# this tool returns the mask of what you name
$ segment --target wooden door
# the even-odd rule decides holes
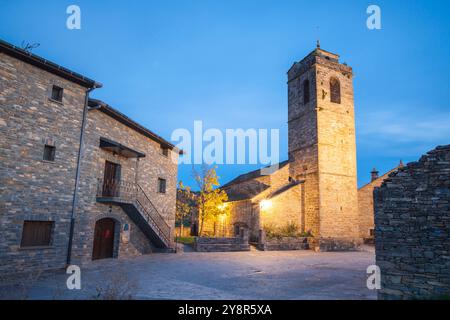
[[[93,252],[92,258],[93,260],[109,258],[113,258],[114,241],[114,237],[115,221],[109,218],[105,218],[100,220],[96,222],[95,227],[94,237]]]
[[[118,164],[107,161],[105,163],[104,177],[103,188],[103,196],[106,197],[113,197],[118,196],[120,184],[121,166]]]

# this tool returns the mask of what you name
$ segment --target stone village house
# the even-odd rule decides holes
[[[312,243],[315,250],[353,250],[363,241],[373,241],[374,229],[373,191],[395,168],[379,178],[375,168],[372,174],[372,181],[358,190],[356,172],[356,152],[352,70],[348,65],[339,62],[339,56],[321,49],[319,45],[300,62],[295,63],[288,72],[288,118],[289,160],[280,163],[279,168],[268,175],[261,175],[261,170],[256,170],[239,176],[221,187],[228,193],[231,214],[223,219],[214,223],[205,223],[204,229],[209,233],[225,236],[238,236],[243,227],[248,229],[251,241],[258,242],[261,236],[260,232],[265,226],[282,227],[289,223],[293,223],[298,226],[301,233],[309,232],[314,236]]]
[[[175,220],[177,161],[179,151],[170,143],[127,117],[104,102],[89,98],[89,93],[101,84],[21,49],[1,41],[0,46],[0,274],[62,268],[68,263],[81,264],[94,259],[140,255],[157,250],[170,250],[173,246],[173,231]]]

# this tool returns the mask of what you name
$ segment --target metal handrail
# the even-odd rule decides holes
[[[165,241],[167,245],[170,245],[171,229],[170,227],[161,215],[153,203],[139,184],[133,182],[129,182],[121,180],[108,180],[98,179],[97,192],[97,197],[108,198],[112,198],[116,201],[128,203],[133,203],[149,224],[151,224],[160,237]]]

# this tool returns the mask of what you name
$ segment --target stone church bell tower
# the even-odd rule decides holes
[[[301,213],[302,217],[302,228],[306,231],[311,231],[314,237],[314,246],[316,250],[328,251],[335,250],[352,250],[360,244],[358,229],[358,216],[354,101],[352,78],[352,68],[339,62],[339,56],[321,49],[318,43],[316,49],[299,62],[295,63],[288,72],[288,112],[290,175],[293,179],[303,180]]]

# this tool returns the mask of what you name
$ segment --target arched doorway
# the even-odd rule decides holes
[[[114,246],[115,220],[108,218],[103,218],[105,219],[98,220],[95,225],[94,238],[93,250],[92,259],[95,260],[109,258],[113,258]]]

